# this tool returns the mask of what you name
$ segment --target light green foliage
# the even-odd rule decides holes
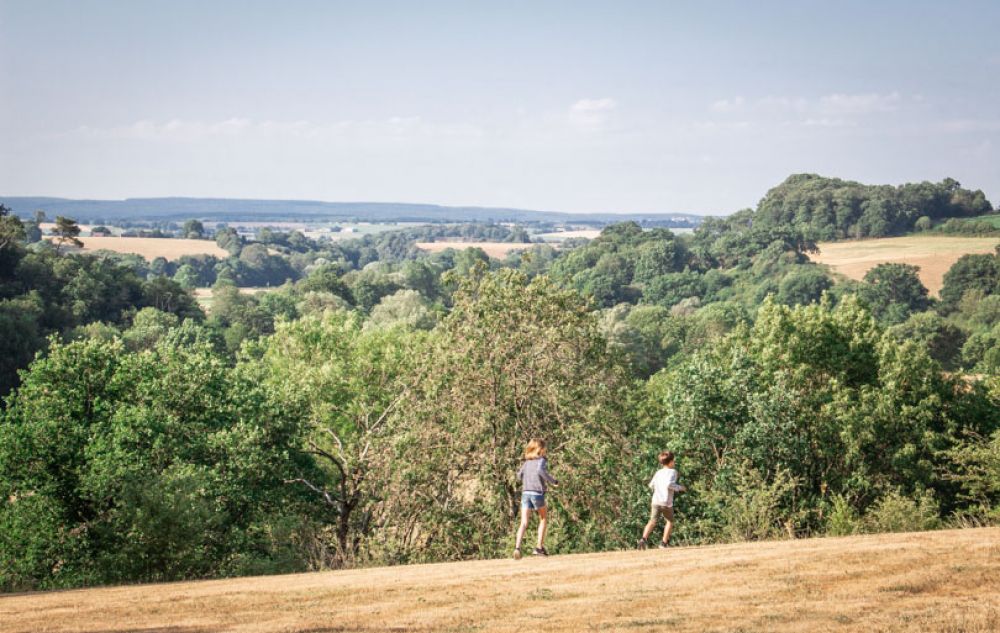
[[[629,385],[625,374],[607,352],[594,317],[577,293],[559,289],[544,275],[529,281],[523,273],[507,269],[462,280],[453,310],[444,321],[418,371],[420,378],[394,418],[395,451],[389,469],[392,483],[386,494],[388,528],[385,543],[407,559],[460,558],[470,556],[493,556],[505,550],[517,509],[519,487],[514,477],[527,441],[536,435],[548,441],[552,472],[562,483],[549,502],[562,519],[552,526],[552,539],[564,551],[623,542],[632,535],[614,528],[633,482],[621,476],[629,455],[631,418],[625,411]]]
[[[858,514],[855,508],[843,495],[837,494],[830,499],[829,509],[826,515],[826,529],[825,533],[830,536],[847,536],[859,532],[861,528]]]
[[[724,466],[715,486],[704,495],[704,500],[713,510],[712,514],[717,522],[713,528],[722,539],[736,541],[762,540],[783,536],[794,536],[794,530],[803,513],[795,509],[794,500],[798,482],[786,469],[778,468],[770,473],[766,472],[768,464],[753,465],[747,461]]]
[[[650,438],[670,437],[670,447],[681,451],[687,473],[704,493],[721,489],[727,465],[735,459],[786,471],[798,482],[795,505],[782,507],[788,513],[807,507],[817,511],[829,495],[845,495],[861,511],[887,491],[902,488],[905,494],[944,485],[934,471],[943,451],[954,445],[961,427],[981,429],[997,424],[997,412],[988,413],[980,392],[963,390],[943,376],[939,367],[915,341],[901,344],[884,335],[864,309],[848,298],[834,308],[827,303],[793,309],[766,302],[752,328],[739,328],[728,338],[716,341],[650,382],[651,394],[661,408],[662,422],[649,427]],[[713,521],[713,503],[698,492],[687,497],[693,516]],[[801,528],[818,529],[818,515],[804,515]]]
[[[123,333],[123,339],[127,347],[131,350],[151,349],[170,329],[177,326],[180,321],[176,315],[166,313],[151,307],[147,307],[139,311],[133,319],[132,326]]]
[[[939,506],[932,492],[927,491],[914,497],[906,496],[897,491],[891,491],[877,502],[865,515],[862,521],[863,529],[868,532],[874,533],[919,531],[935,529],[941,525]]]
[[[962,496],[973,504],[973,508],[980,514],[996,519],[1000,519],[1000,429],[990,437],[971,436],[951,452],[951,464],[949,468],[948,477],[959,484],[962,490]],[[1000,380],[993,378],[994,386],[1000,385]],[[1000,397],[1000,388],[996,394]]]
[[[399,325],[412,329],[431,330],[437,322],[437,315],[428,301],[416,290],[399,290],[395,294],[384,297],[372,310],[369,318],[365,325],[366,328],[388,327]]]
[[[314,504],[328,514],[335,527],[334,539],[319,542],[325,552],[313,565],[338,566],[351,563],[368,549],[367,538],[383,519],[375,516],[378,502],[385,493],[384,473],[376,468],[392,438],[389,419],[407,396],[420,337],[406,329],[378,328],[365,330],[358,314],[341,311],[330,311],[291,322],[279,322],[275,334],[267,340],[260,362],[266,384],[279,396],[284,410],[306,424],[307,432],[301,450],[317,459],[317,466],[294,475],[298,485],[315,498]]]

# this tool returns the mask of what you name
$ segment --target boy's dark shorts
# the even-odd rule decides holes
[[[651,507],[650,521],[657,521],[658,516],[662,514],[667,521],[674,521],[674,511],[672,507],[653,504]]]

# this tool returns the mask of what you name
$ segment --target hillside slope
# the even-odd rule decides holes
[[[1000,239],[993,237],[972,237],[919,234],[901,237],[834,242],[818,244],[819,253],[809,256],[813,261],[830,266],[834,271],[854,280],[862,280],[866,272],[880,263],[902,263],[920,266],[919,277],[932,296],[937,296],[943,284],[944,275],[959,258],[966,254],[992,253],[1000,243]]]
[[[239,579],[14,595],[0,598],[0,629],[6,632],[126,632],[201,633],[212,631],[327,633],[353,631],[745,631],[1000,631],[1000,528],[919,533],[774,542],[553,557],[548,559],[498,560]]]

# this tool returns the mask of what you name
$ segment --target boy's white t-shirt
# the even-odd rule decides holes
[[[649,483],[649,487],[653,490],[652,504],[659,506],[672,507],[674,492],[684,490],[684,487],[676,483],[679,475],[675,469],[664,467],[657,471]]]

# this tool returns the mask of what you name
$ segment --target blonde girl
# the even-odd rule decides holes
[[[546,444],[544,440],[536,438],[531,440],[525,448],[524,461],[517,473],[517,478],[522,482],[521,511],[521,519],[516,538],[516,544],[513,557],[520,560],[522,542],[532,511],[537,511],[539,516],[537,546],[533,551],[534,555],[547,556],[548,554],[544,546],[544,541],[547,525],[547,510],[545,500],[545,495],[548,485],[555,487],[559,484],[547,471]]]

